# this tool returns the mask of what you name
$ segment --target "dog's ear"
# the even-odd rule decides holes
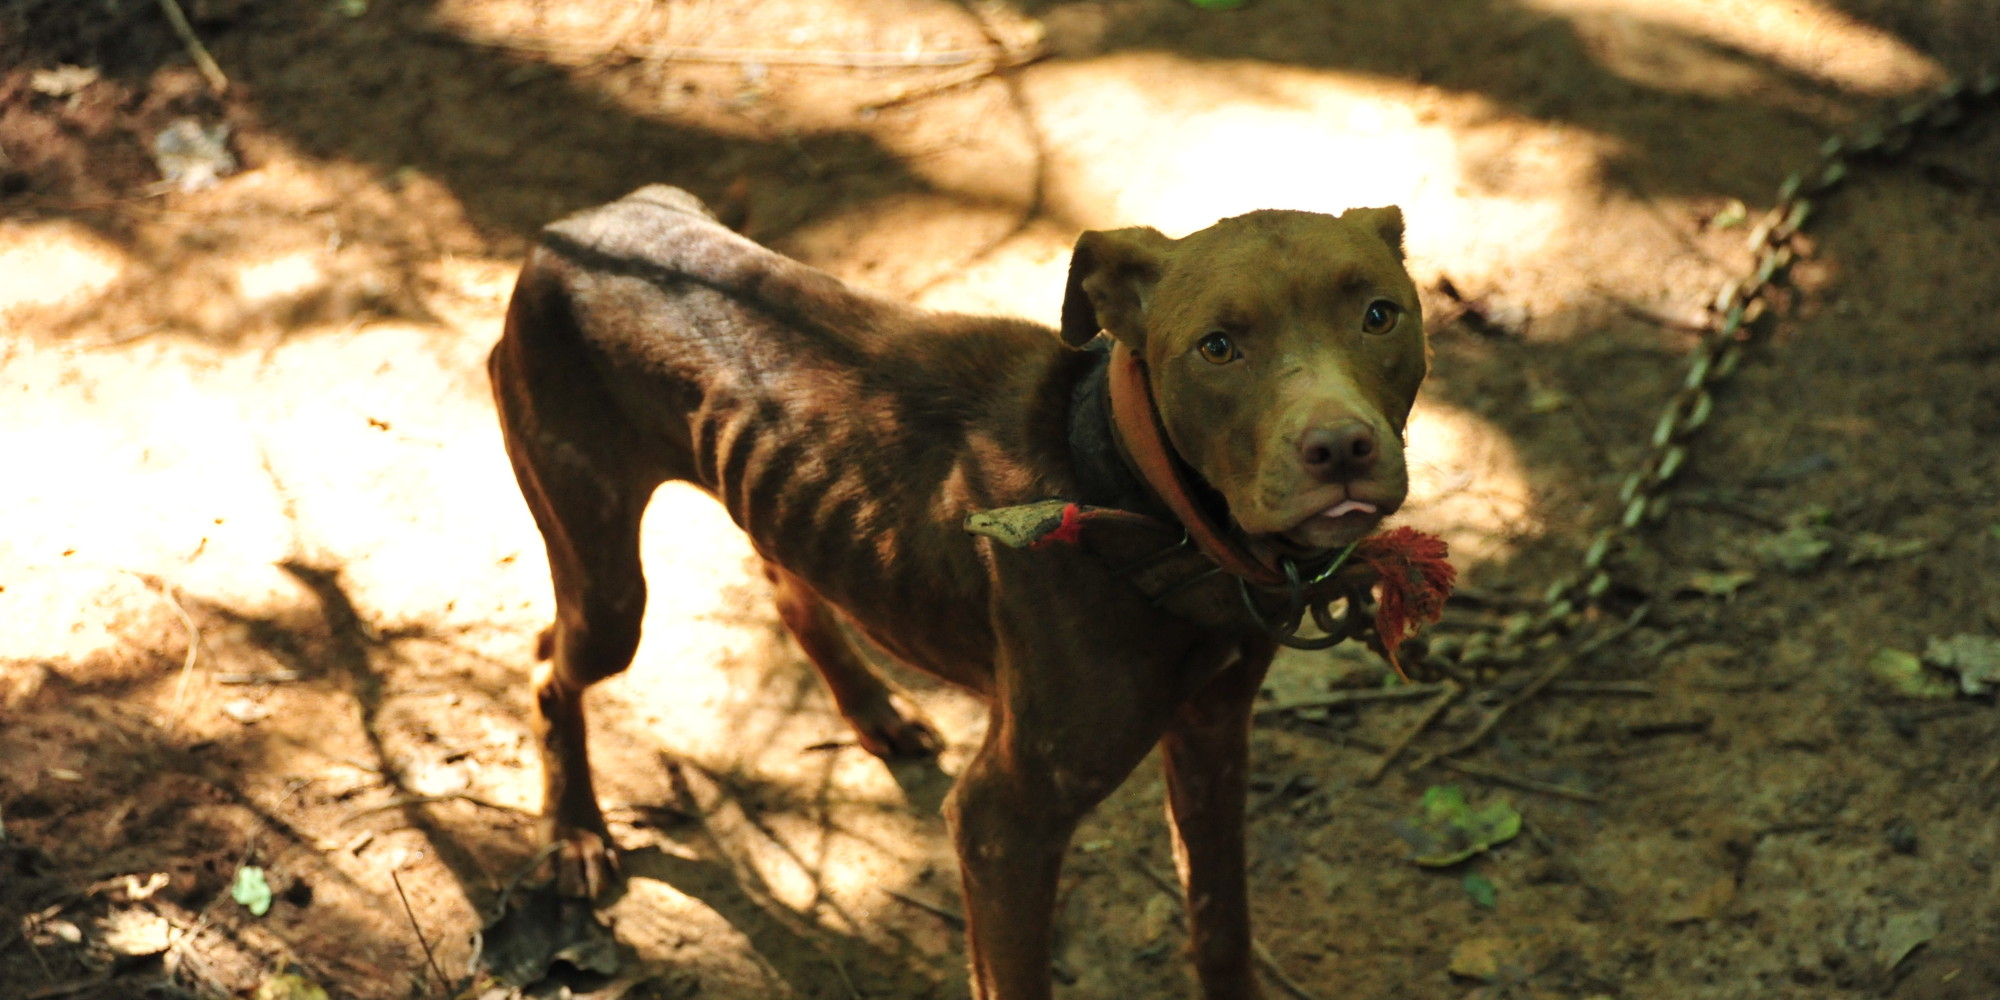
[[[1404,218],[1398,206],[1387,206],[1378,208],[1361,208],[1351,209],[1343,213],[1342,218],[1352,220],[1377,234],[1390,248],[1399,260],[1404,259]]]
[[[1146,306],[1166,264],[1166,257],[1173,241],[1151,228],[1135,227],[1108,231],[1087,231],[1079,237],[1073,252],[1061,314],[1061,338],[1066,344],[1079,348],[1103,330],[1137,350],[1144,346]]]

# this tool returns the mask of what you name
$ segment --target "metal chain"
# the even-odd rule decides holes
[[[1775,204],[1750,231],[1748,243],[1755,262],[1745,273],[1722,284],[1711,300],[1707,333],[1691,354],[1684,379],[1659,415],[1643,458],[1618,490],[1619,517],[1594,535],[1578,568],[1551,583],[1535,608],[1512,615],[1497,632],[1476,632],[1462,640],[1448,635],[1432,638],[1423,662],[1439,672],[1519,662],[1531,651],[1550,648],[1611,590],[1613,579],[1607,565],[1614,553],[1641,529],[1664,519],[1672,504],[1665,490],[1688,464],[1692,440],[1713,415],[1716,389],[1738,369],[1747,345],[1768,335],[1782,307],[1778,295],[1798,254],[1792,245],[1824,197],[1840,185],[1857,162],[1890,162],[1906,153],[1919,137],[1949,129],[1986,105],[2000,105],[2000,67],[1989,66],[1968,77],[1959,78],[1863,127],[1853,139],[1828,138],[1813,168],[1789,175],[1779,187]]]

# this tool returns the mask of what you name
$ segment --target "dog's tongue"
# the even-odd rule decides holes
[[[1347,499],[1323,512],[1321,516],[1331,518],[1337,518],[1349,513],[1359,512],[1369,514],[1377,513],[1378,509],[1374,504],[1352,499]]]

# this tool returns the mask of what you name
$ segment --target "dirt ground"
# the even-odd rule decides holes
[[[1418,496],[1405,520],[1446,535],[1470,591],[1445,623],[1462,635],[1534,600],[1608,522],[1717,287],[1750,264],[1743,233],[1823,140],[2000,52],[1996,0],[1256,0],[1227,11],[1176,0],[270,0],[181,0],[229,86],[218,95],[151,1],[10,0],[0,18],[0,997],[222,996],[391,998],[463,995],[483,916],[531,854],[539,775],[527,729],[532,639],[552,614],[542,550],[504,461],[482,370],[522,251],[540,224],[653,181],[690,188],[749,234],[856,283],[921,304],[1055,319],[1069,243],[1081,229],[1147,223],[1177,235],[1250,208],[1401,204],[1436,357],[1410,440]],[[1382,751],[1424,718],[1422,698],[1264,715],[1256,735],[1251,858],[1257,932],[1275,967],[1312,997],[1993,999],[2000,996],[2000,724],[1993,697],[1896,688],[1869,665],[1949,637],[2000,635],[2000,107],[1856,177],[1819,207],[1792,310],[1723,394],[1659,525],[1619,552],[1605,622],[1646,604],[1646,624],[1578,661],[1570,678],[1623,683],[1618,697],[1557,690],[1527,702],[1466,760],[1503,780],[1410,763],[1464,736],[1552,650],[1446,710],[1378,781]],[[652,604],[635,668],[592,695],[599,783],[633,879],[609,917],[621,954],[604,996],[868,1000],[966,996],[956,878],[937,803],[985,725],[970,698],[903,674],[951,744],[936,766],[889,768],[855,747],[773,612],[747,546],[711,500],[670,486],[647,521]],[[1146,765],[1079,833],[1063,881],[1060,996],[1191,997],[1156,768]],[[1420,868],[1395,830],[1435,784],[1515,805],[1525,832],[1462,866]],[[154,138],[179,118],[225,126],[236,169],[201,191],[162,184]],[[1271,703],[1384,681],[1365,652],[1285,655]],[[233,898],[244,867],[266,873],[268,913]],[[1040,57],[990,72],[997,50]]]

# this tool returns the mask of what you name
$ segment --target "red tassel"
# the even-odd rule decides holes
[[[1081,532],[1083,524],[1083,518],[1078,503],[1069,503],[1063,507],[1061,523],[1042,538],[1036,541],[1037,546],[1050,543],[1077,544],[1081,541]]]
[[[1448,560],[1448,546],[1441,538],[1404,526],[1364,540],[1355,554],[1378,573],[1376,628],[1385,655],[1399,676],[1408,680],[1394,653],[1401,643],[1423,624],[1437,622],[1455,583],[1456,571]]]

